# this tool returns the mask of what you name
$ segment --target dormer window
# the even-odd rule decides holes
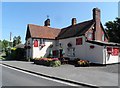
[[[102,37],[102,41],[105,41],[105,35],[103,33]]]
[[[92,40],[93,38],[93,33],[89,32],[88,31],[87,38],[88,40]]]

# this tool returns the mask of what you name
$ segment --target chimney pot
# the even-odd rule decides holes
[[[50,26],[50,19],[48,19],[44,22],[44,26]]]
[[[72,18],[72,25],[76,25],[77,22],[76,18]]]
[[[93,20],[96,22],[98,19],[100,22],[100,9],[96,8],[94,8],[93,11]]]

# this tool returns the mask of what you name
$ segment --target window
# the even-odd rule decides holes
[[[71,57],[75,57],[75,48],[68,48],[68,52],[67,56]]]
[[[55,42],[56,47],[57,46],[59,46],[59,41],[57,39]]]
[[[40,44],[45,44],[45,39],[40,39]]]
[[[93,36],[94,35],[90,32],[88,32],[87,37],[88,40],[92,40]]]
[[[115,56],[119,55],[119,48],[113,48],[113,52],[112,55]]]
[[[105,37],[103,33],[102,37],[102,41],[105,41]]]
[[[34,47],[38,47],[38,40],[34,40]]]
[[[45,39],[43,39],[43,44],[45,44]]]
[[[82,38],[77,38],[76,41],[76,45],[82,45]]]

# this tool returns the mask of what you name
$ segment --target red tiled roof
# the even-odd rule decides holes
[[[79,36],[85,34],[86,31],[89,30],[90,26],[95,22],[92,20],[88,20],[90,21],[81,22],[83,23],[77,23],[79,24],[69,26],[65,28],[60,29],[48,27],[46,26],[41,26],[30,24],[28,24],[27,32],[26,37],[26,39],[31,37],[34,38],[42,38],[53,39],[57,39],[55,38],[60,39],[62,39],[72,37]]]
[[[66,38],[78,36],[85,34],[86,31],[89,30],[90,26],[95,22],[92,20],[88,20],[90,21],[81,22],[83,23],[77,23],[79,24],[69,26],[65,28],[61,29],[61,31],[58,36],[57,39],[61,39]]]
[[[26,39],[30,37],[35,38],[41,38],[54,39],[57,37],[60,31],[60,29],[48,27],[46,26],[41,26],[30,24],[28,24],[27,34],[28,33],[26,36]]]

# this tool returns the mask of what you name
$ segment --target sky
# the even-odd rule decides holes
[[[22,43],[25,43],[25,39],[27,27],[27,24],[34,24],[42,26],[44,25],[44,21],[47,19],[47,15],[49,15],[50,23],[51,23],[51,27],[56,28],[63,28],[68,26],[71,25],[71,20],[72,18],[76,18],[78,23],[92,19],[92,9],[96,7],[100,9],[101,11],[101,21],[103,25],[106,23],[106,22],[115,20],[116,17],[118,17],[118,2],[2,2],[2,39],[10,40],[10,32],[12,32],[12,39],[14,36],[18,36],[20,35],[22,39]]]

